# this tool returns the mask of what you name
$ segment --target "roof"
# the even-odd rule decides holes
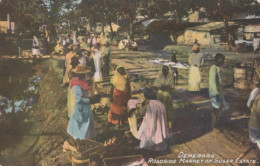
[[[245,26],[244,32],[249,33],[253,33],[260,32],[260,24],[256,24],[258,25],[249,25]]]
[[[204,31],[208,32],[213,31],[224,28],[224,22],[213,22],[199,26],[190,28],[188,28],[188,30],[199,31]],[[229,22],[229,26],[235,25],[235,23],[233,22]]]

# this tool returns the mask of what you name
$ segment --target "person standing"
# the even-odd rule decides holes
[[[45,55],[49,53],[49,37],[48,32],[46,29],[43,34],[43,54]]]
[[[256,53],[257,55],[259,48],[260,40],[256,33],[255,32],[253,39],[252,43],[253,41],[253,49],[255,50],[253,50],[255,55]]]
[[[172,74],[169,70],[169,67],[165,65],[164,65],[160,74],[156,79],[153,85],[159,89],[157,93],[157,99],[163,103],[165,107],[167,112],[167,116],[169,124],[169,128],[172,128],[173,124],[174,117],[173,114],[172,94],[171,93],[174,87],[173,75]]]
[[[93,50],[94,54],[95,71],[94,77],[95,81],[96,82],[101,82],[103,80],[102,77],[101,68],[101,64],[102,56],[100,51],[99,50],[99,46],[97,45],[95,45]]]
[[[90,86],[91,86],[90,92],[90,96],[94,96],[96,94],[95,85],[94,75],[96,71],[95,67],[94,58],[92,55],[90,50],[88,49],[86,52],[86,67],[91,70],[91,74],[88,76],[90,76],[88,80],[86,81],[88,81]]]
[[[191,67],[190,66],[189,75],[189,82],[188,91],[193,92],[199,92],[200,90],[201,77],[201,73],[199,68],[203,63],[204,61],[203,56],[200,52],[200,48],[198,44],[195,44],[193,48],[193,53],[189,55],[189,59],[188,61]]]
[[[75,105],[76,101],[74,96],[72,92],[72,87],[71,89],[69,85],[68,92],[67,102],[68,114],[68,118],[71,118],[71,115]],[[74,78],[75,74],[75,73],[71,71],[73,70],[78,66],[79,62],[79,61],[78,57],[75,56],[71,58],[71,63],[70,63],[72,67],[70,70],[68,76],[69,74],[69,79],[72,80]]]
[[[220,69],[224,64],[225,62],[225,57],[223,54],[219,53],[215,55],[215,64],[211,66],[209,73],[209,95],[211,99],[211,103],[213,107],[212,121],[211,128],[214,128],[216,124],[217,125],[218,125],[220,120],[223,109],[228,107],[224,97],[223,84],[223,80],[222,73]]]
[[[121,125],[126,124],[128,123],[127,106],[128,101],[131,97],[131,91],[130,82],[126,71],[124,67],[122,66],[118,66],[115,71],[114,75],[111,80],[112,87],[111,88],[111,107],[108,116],[108,122],[112,124],[117,124]]]
[[[63,79],[63,84],[64,86],[69,84],[70,81],[69,76],[69,72],[72,67],[71,64],[71,58],[76,55],[76,53],[74,49],[73,51],[73,47],[74,46],[70,45],[68,47],[69,52],[66,54],[65,61],[65,65],[66,69]]]
[[[83,66],[77,66],[76,68],[72,70],[75,74],[77,76],[73,78],[71,82],[70,87],[72,90],[73,95],[76,101],[68,126],[67,131],[74,139],[78,139],[82,140],[91,139],[94,137],[95,133],[94,123],[89,96],[88,92],[90,88],[86,80],[85,81],[86,74],[90,73],[90,70]]]
[[[95,45],[96,47],[97,41],[97,39],[95,34],[93,34],[92,43],[93,48]]]
[[[103,69],[103,73],[104,77],[109,77],[110,63],[110,58],[111,50],[109,46],[109,43],[106,43],[106,45],[103,51],[103,63],[104,61]]]
[[[39,49],[40,45],[40,43],[37,37],[35,36],[33,36],[33,41],[32,54],[35,59],[36,56],[40,56],[41,54]]]
[[[19,35],[17,39],[18,53],[17,59],[19,57],[23,57],[23,36],[22,35],[24,34],[20,33],[19,34]]]
[[[175,67],[171,66],[173,74],[174,84],[176,87],[178,84],[178,78],[179,76],[177,67]],[[171,57],[171,61],[175,63],[176,65],[178,62],[176,58],[176,53],[174,52]]]

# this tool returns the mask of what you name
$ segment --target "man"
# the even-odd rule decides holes
[[[223,86],[223,82],[222,72],[220,71],[220,67],[222,67],[224,65],[225,61],[225,56],[222,54],[218,53],[215,57],[215,64],[211,66],[209,73],[209,94],[213,108],[212,121],[211,128],[214,128],[219,122],[221,115],[222,112],[224,108],[227,108],[227,104],[224,98]]]
[[[256,33],[255,32],[253,40],[253,44],[254,54],[257,54],[258,53],[260,40]]]
[[[23,36],[22,35],[24,34],[20,33],[17,39],[18,53],[17,59],[19,57],[23,57]]]
[[[189,75],[189,83],[188,90],[191,92],[198,92],[200,91],[201,75],[199,67],[203,64],[204,61],[203,56],[200,52],[200,48],[198,43],[196,41],[198,40],[195,40],[195,44],[193,48],[193,53],[189,55],[189,59],[188,61],[191,67],[190,66]]]
[[[104,77],[108,77],[109,76],[110,58],[111,50],[109,46],[109,43],[106,43],[106,45],[103,51],[103,63],[104,61],[103,69],[103,73]]]

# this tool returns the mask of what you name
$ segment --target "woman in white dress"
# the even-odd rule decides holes
[[[94,53],[94,60],[95,68],[96,72],[95,70],[94,78],[95,82],[100,82],[102,81],[101,66],[102,55],[98,48],[98,46],[95,46],[93,51]]]
[[[40,43],[37,37],[35,36],[33,36],[33,40],[32,55],[34,56],[41,55],[39,48],[40,47]]]

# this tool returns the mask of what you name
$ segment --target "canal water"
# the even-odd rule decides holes
[[[30,63],[23,62],[19,61],[3,61],[5,62],[0,62],[0,101],[1,111],[0,113],[1,115],[6,113],[22,111],[30,110],[32,108],[32,104],[34,103],[36,99],[37,89],[37,85],[40,80],[40,76],[34,75],[33,65]]]
[[[28,158],[24,160],[30,160],[31,156],[24,156],[26,152],[30,149],[31,145],[37,139],[35,135],[30,133],[35,130],[36,124],[32,117],[33,108],[33,104],[37,101],[37,89],[40,78],[36,73],[33,68],[35,64],[23,61],[17,60],[6,60],[4,61],[0,61],[0,165],[17,165],[20,161],[20,165],[30,165],[34,163],[26,163],[22,164],[23,158]]]

